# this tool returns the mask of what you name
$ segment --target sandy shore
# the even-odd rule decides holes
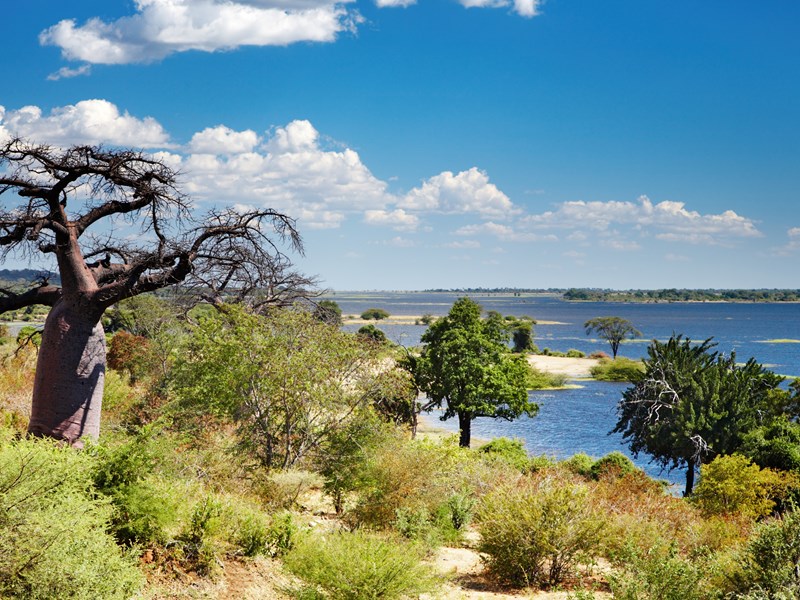
[[[591,377],[591,368],[599,363],[599,359],[559,357],[540,355],[529,355],[528,360],[530,364],[541,371],[556,374],[563,374],[570,378],[584,378]]]

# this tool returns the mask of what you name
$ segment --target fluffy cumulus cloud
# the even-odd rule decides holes
[[[344,6],[350,0],[135,0],[136,14],[108,22],[95,17],[80,25],[74,20],[64,20],[40,33],[40,43],[59,47],[66,59],[102,64],[142,63],[161,59],[173,53],[190,50],[213,51],[230,49],[242,46],[281,46],[303,41],[332,42],[340,32],[353,28],[360,19],[357,13],[349,10]]]
[[[413,189],[398,202],[399,207],[416,211],[426,211],[439,212],[447,214],[474,213],[484,218],[506,219],[520,212],[506,195],[490,182],[487,174],[474,167],[454,175],[451,171],[446,171],[425,181],[422,186]]]
[[[207,128],[200,132],[194,134],[189,145],[189,149],[192,153],[205,154],[239,154],[252,152],[258,142],[258,136],[253,130],[238,132],[221,125],[211,128]]]
[[[667,241],[706,244],[716,244],[735,238],[754,238],[762,235],[753,221],[730,210],[717,214],[702,214],[697,211],[687,209],[683,202],[665,201],[654,204],[649,198],[642,196],[635,202],[622,202],[618,201],[602,202],[597,201],[589,202],[582,201],[564,202],[557,210],[524,217],[524,225],[531,228],[561,228],[608,233],[612,227],[625,226],[645,237],[649,235]]]
[[[3,110],[0,114],[0,136],[4,137],[13,136],[22,137],[38,142],[60,145],[68,145],[76,143],[90,144],[135,145],[143,148],[164,147],[168,145],[169,137],[159,123],[151,117],[137,118],[125,112],[121,113],[115,105],[105,100],[94,99],[82,101],[75,104],[54,108],[46,115],[38,106],[26,106],[16,110]]]
[[[193,50],[209,52],[233,49],[242,46],[283,46],[299,42],[334,42],[340,33],[355,30],[363,20],[357,10],[349,7],[355,0],[134,0],[134,14],[110,21],[95,17],[82,24],[73,19],[63,20],[41,32],[39,38],[41,44],[59,47],[65,59],[96,64],[146,63],[160,60],[173,53]],[[492,8],[509,7],[521,17],[538,16],[541,0],[459,0],[462,6]],[[415,4],[417,0],[375,0],[377,7],[405,7]],[[88,73],[82,69],[63,69],[50,76],[55,79]]]

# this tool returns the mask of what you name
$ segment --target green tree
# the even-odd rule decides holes
[[[175,366],[173,389],[180,402],[181,414],[193,409],[204,422],[210,416],[234,421],[237,425],[240,449],[254,456],[266,467],[289,468],[305,457],[315,455],[330,436],[357,418],[368,401],[365,391],[375,371],[373,346],[332,326],[318,321],[306,310],[276,309],[264,316],[255,315],[235,306],[228,306],[220,313],[207,318],[197,327]]]
[[[328,299],[323,299],[316,303],[313,313],[314,317],[321,321],[339,327],[342,323],[342,310],[336,301]]]
[[[518,319],[511,323],[511,331],[513,348],[514,352],[522,353],[530,351],[536,348],[534,341],[534,326],[536,322],[528,317]]]
[[[386,310],[378,308],[370,308],[361,313],[360,317],[364,320],[382,320],[388,318],[390,315]]]
[[[608,341],[612,350],[613,358],[616,358],[621,342],[625,339],[633,339],[642,336],[641,332],[635,328],[631,322],[620,317],[598,317],[589,320],[584,323],[587,335],[596,332],[599,337]]]
[[[621,433],[635,456],[642,452],[650,455],[654,461],[666,468],[685,467],[687,471],[685,493],[688,497],[692,492],[696,467],[720,454],[734,454],[743,443],[745,434],[759,426],[764,419],[773,418],[784,411],[781,402],[789,397],[777,389],[783,378],[769,371],[752,359],[743,365],[737,365],[734,354],[725,358],[712,350],[715,345],[709,339],[697,345],[679,335],[674,335],[665,343],[655,341],[648,347],[648,358],[644,360],[645,371],[634,385],[626,390],[617,408],[619,418],[613,432]]]
[[[512,420],[523,414],[534,415],[539,407],[529,400],[526,388],[527,364],[521,356],[511,356],[507,349],[508,337],[507,329],[491,316],[481,319],[481,306],[468,298],[462,298],[456,301],[448,314],[431,325],[422,337],[423,348],[420,356],[405,363],[414,375],[417,387],[430,398],[428,408],[445,406],[442,420],[458,416],[460,434],[459,443],[463,448],[470,445],[472,421],[477,417],[492,417]]]
[[[361,338],[370,340],[373,342],[380,344],[387,342],[387,338],[384,332],[373,324],[370,323],[359,328],[356,334]]]

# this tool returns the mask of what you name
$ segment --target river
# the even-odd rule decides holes
[[[539,348],[566,351],[573,348],[588,353],[596,351],[610,352],[606,342],[586,335],[583,326],[588,319],[601,316],[617,316],[630,320],[643,334],[642,339],[622,344],[620,355],[632,358],[644,357],[651,339],[667,340],[674,331],[697,341],[713,338],[718,351],[728,354],[735,352],[738,360],[742,362],[752,357],[776,372],[788,376],[800,376],[800,303],[652,303],[566,302],[553,295],[531,294],[515,295],[482,293],[469,295],[486,309],[517,316],[528,315],[539,321],[558,324],[536,324],[535,341]],[[513,422],[479,417],[473,424],[473,435],[481,439],[502,436],[521,438],[529,452],[565,458],[581,451],[597,458],[615,449],[630,455],[619,435],[608,435],[616,422],[616,405],[626,385],[591,381],[576,389],[530,392],[532,399],[540,405],[540,412],[533,418],[523,417]],[[370,307],[383,308],[393,315],[445,315],[456,299],[466,294],[410,292],[338,292],[329,297],[340,305],[344,315],[358,315]],[[416,346],[426,327],[422,325],[378,325],[390,339],[405,346]],[[643,454],[633,460],[651,475],[677,483],[683,481],[685,475],[678,470],[664,472]],[[438,423],[444,428],[457,431],[457,422],[451,420]],[[348,325],[348,329],[357,329],[358,325]]]

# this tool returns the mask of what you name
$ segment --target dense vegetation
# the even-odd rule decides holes
[[[710,344],[694,344],[681,338],[651,348],[650,358],[628,375],[634,381],[620,410],[621,423],[636,424],[642,452],[671,452],[666,460],[684,460],[683,448],[705,435],[698,482],[690,496],[680,499],[618,452],[600,458],[578,454],[565,461],[529,456],[519,440],[498,439],[477,448],[459,447],[457,438],[413,436],[418,416],[417,381],[397,365],[410,357],[389,343],[343,332],[321,314],[292,307],[256,315],[237,307],[184,312],[151,295],[125,301],[107,313],[109,356],[102,437],[81,451],[25,435],[37,346],[4,338],[0,376],[0,594],[3,598],[183,598],[246,597],[326,599],[411,598],[452,586],[432,565],[441,545],[460,546],[483,552],[485,567],[478,584],[485,589],[519,587],[567,589],[577,599],[608,597],[636,600],[797,598],[800,548],[800,427],[797,423],[798,385],[788,388],[761,366],[716,356]],[[507,341],[514,323],[493,315],[483,316],[465,301],[426,338],[426,345],[466,342],[477,350],[493,336]],[[652,405],[650,392],[666,384],[684,404]],[[669,426],[668,446],[651,444],[649,425]],[[629,411],[636,404],[665,415],[655,422]],[[477,372],[493,368],[476,361]]]

